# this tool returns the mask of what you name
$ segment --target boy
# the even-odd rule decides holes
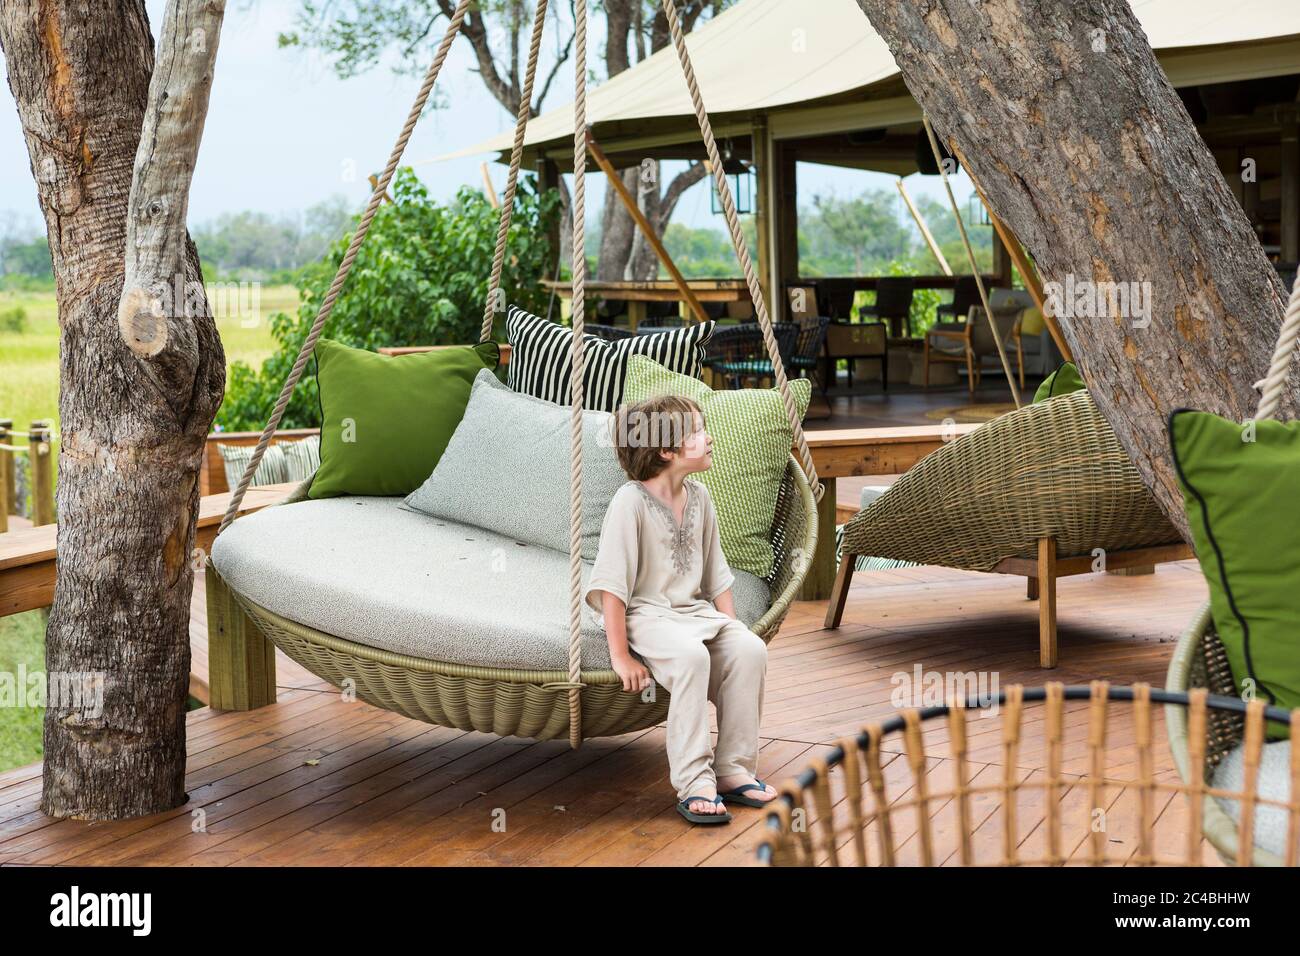
[[[585,594],[586,603],[602,614],[613,666],[626,691],[639,693],[655,681],[670,693],[666,750],[681,815],[694,824],[729,823],[726,802],[758,807],[777,796],[774,789],[755,778],[767,655],[765,643],[736,617],[731,589],[734,578],[721,549],[716,512],[706,487],[688,476],[711,467],[712,446],[699,405],[687,398],[665,395],[620,408],[615,421],[617,455],[630,480],[615,493],[604,519],[598,553]],[[718,742],[716,754],[711,746],[707,703],[712,700],[717,708]]]

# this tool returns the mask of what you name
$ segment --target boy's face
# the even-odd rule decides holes
[[[693,412],[690,427],[679,452],[665,452],[671,463],[675,463],[684,475],[708,470],[712,462],[712,439],[705,429],[703,418],[699,412]]]

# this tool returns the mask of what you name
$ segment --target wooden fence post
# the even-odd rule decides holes
[[[0,447],[0,533],[8,532],[8,517],[12,508],[15,495],[14,468],[13,452]],[[12,419],[0,419],[0,445],[9,445],[12,441],[11,431],[13,423]]]
[[[44,421],[31,422],[28,441],[31,480],[32,516],[33,526],[55,524],[54,493],[54,477],[55,465],[49,424]]]

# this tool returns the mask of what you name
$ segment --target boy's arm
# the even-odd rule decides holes
[[[734,600],[732,590],[729,586],[724,592],[715,597],[713,602],[716,608],[721,612],[734,620],[738,620],[734,605]]]
[[[622,660],[631,660],[630,648],[627,640],[626,617],[626,603],[612,592],[601,590],[602,610],[611,661],[616,664]]]

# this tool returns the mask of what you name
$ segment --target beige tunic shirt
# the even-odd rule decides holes
[[[598,615],[602,610],[602,591],[608,591],[626,602],[629,644],[636,649],[636,633],[642,622],[653,627],[655,621],[686,629],[682,636],[708,640],[731,619],[710,603],[733,585],[735,579],[721,549],[716,511],[705,485],[686,477],[687,502],[680,527],[671,509],[638,481],[630,480],[615,493],[603,522],[599,547],[584,599]]]

